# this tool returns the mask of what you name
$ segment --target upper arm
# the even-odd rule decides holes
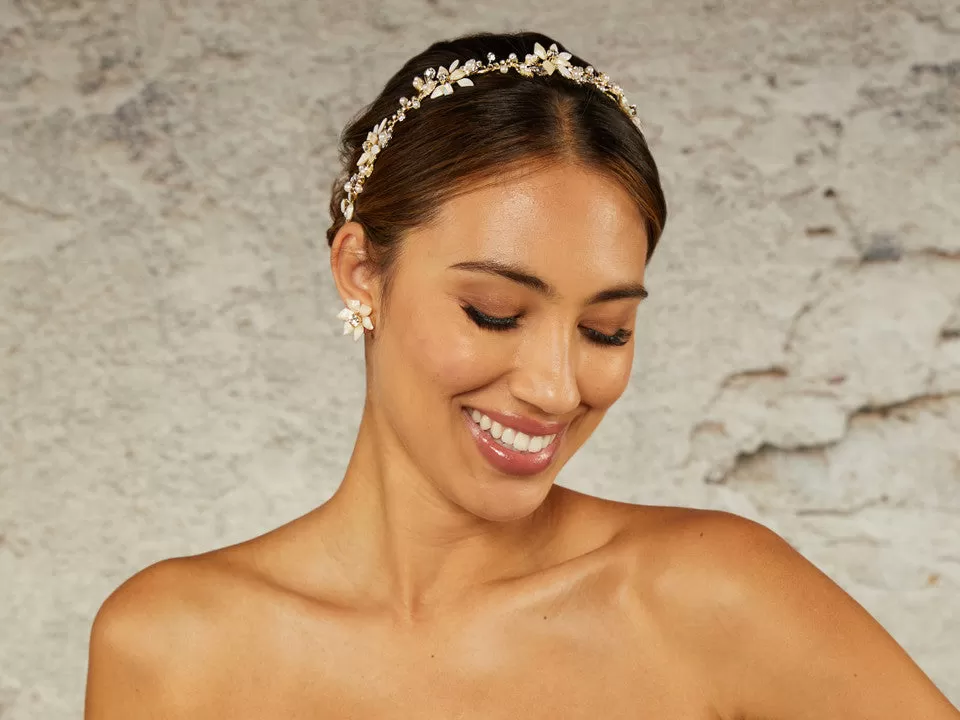
[[[695,563],[701,580],[687,584],[685,595],[699,589],[701,599],[693,601],[698,619],[688,625],[696,627],[704,650],[702,673],[710,678],[726,718],[775,718],[779,720],[825,720],[855,718],[866,720],[898,720],[923,717],[927,720],[960,720],[960,714],[886,630],[856,601],[773,531],[759,524],[729,513],[711,513],[682,546],[706,562]]]
[[[120,586],[102,605],[94,621],[91,631],[84,716],[85,720],[169,720],[189,717],[189,706],[196,700],[190,679],[195,669],[196,655],[191,649],[202,632],[193,599],[187,589],[183,560],[177,559],[162,562],[143,570]]]

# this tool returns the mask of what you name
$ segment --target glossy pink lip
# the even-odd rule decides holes
[[[465,407],[461,413],[465,423],[481,455],[496,469],[506,474],[517,476],[530,476],[540,473],[550,465],[564,435],[563,428],[548,446],[535,453],[517,451],[501,444],[486,432],[482,430],[470,415],[470,409]]]
[[[516,415],[476,407],[465,407],[468,413],[474,409],[505,426],[525,433],[529,435],[549,435],[560,432],[566,427],[567,423],[555,422],[542,422]]]

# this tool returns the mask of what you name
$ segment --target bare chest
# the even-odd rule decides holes
[[[429,720],[542,720],[562,718],[566,720],[717,720],[702,692],[670,677],[670,671],[633,674],[614,657],[602,662],[561,663],[545,656],[535,667],[511,668],[500,676],[478,677],[452,670],[430,673],[419,672],[413,682],[398,682],[399,676],[374,688],[351,687],[329,692],[319,701],[331,718],[414,717]]]
[[[349,633],[325,633],[322,644],[307,636],[283,648],[264,648],[248,656],[240,675],[248,680],[219,695],[217,715],[238,718],[275,717],[334,720],[382,718],[416,718],[424,720],[558,720],[596,720],[716,720],[707,691],[674,650],[654,634],[638,633],[636,628],[609,621],[594,622],[568,615],[555,618],[529,615],[498,627],[479,627],[403,638],[362,628]]]

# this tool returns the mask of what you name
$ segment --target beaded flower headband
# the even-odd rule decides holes
[[[449,67],[430,68],[411,82],[417,94],[410,98],[402,97],[397,111],[374,126],[362,146],[363,152],[357,163],[356,171],[343,186],[347,196],[339,203],[346,222],[352,219],[357,198],[362,191],[365,180],[371,174],[376,157],[387,145],[397,124],[404,120],[407,113],[420,107],[422,101],[452,94],[454,84],[461,87],[474,85],[470,77],[498,71],[505,74],[513,69],[525,78],[540,75],[551,75],[555,72],[579,84],[592,84],[617,102],[619,107],[642,132],[643,127],[637,115],[636,106],[629,103],[619,85],[614,84],[606,74],[598,72],[591,66],[584,67],[572,65],[570,52],[560,52],[556,44],[551,44],[547,50],[539,42],[534,44],[534,51],[521,62],[513,52],[504,60],[497,61],[494,53],[488,53],[486,65],[481,60],[469,59],[461,67],[458,59],[454,60]]]

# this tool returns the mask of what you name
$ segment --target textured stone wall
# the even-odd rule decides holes
[[[946,0],[739,0],[477,3],[431,0],[337,3],[323,0],[0,0],[0,719],[78,718],[81,709],[89,627],[99,603],[126,577],[158,559],[223,546],[276,527],[328,498],[344,470],[359,418],[362,387],[361,345],[341,340],[323,235],[337,132],[405,59],[436,39],[474,30],[537,29],[551,34],[618,80],[640,109],[665,178],[673,218],[647,278],[653,294],[640,315],[638,356],[630,389],[561,477],[563,484],[616,499],[728,509],[759,520],[781,533],[877,616],[956,704],[960,698],[960,4]]]

